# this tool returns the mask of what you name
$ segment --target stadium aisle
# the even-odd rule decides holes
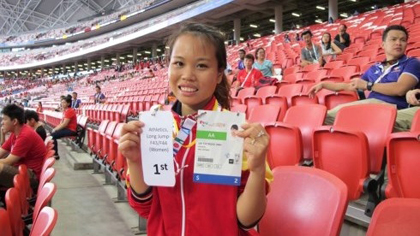
[[[56,175],[52,181],[57,184],[57,191],[52,202],[52,207],[58,210],[58,222],[52,234],[54,236],[97,235],[106,236],[130,236],[134,235],[132,228],[138,224],[138,215],[131,209],[127,203],[114,203],[112,198],[116,197],[116,190],[115,186],[103,186],[104,179],[102,174],[92,175],[92,170],[73,170],[66,158],[65,152],[59,151],[61,159],[55,163]],[[60,147],[59,150],[64,150]]]

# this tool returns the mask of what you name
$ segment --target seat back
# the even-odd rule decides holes
[[[271,96],[266,98],[266,104],[275,105],[280,107],[280,112],[277,121],[283,121],[283,119],[285,115],[288,108],[287,99],[278,95],[274,95],[276,96]]]
[[[247,106],[244,104],[237,104],[231,107],[231,109],[232,112],[237,112],[246,113],[247,109]]]
[[[420,199],[392,198],[384,201],[379,204],[376,208],[374,212],[367,232],[367,236],[394,236],[396,235],[413,236],[419,235],[420,229],[420,224],[418,224],[418,219],[420,219]]]
[[[301,94],[303,87],[303,85],[301,84],[291,84],[280,87],[278,94],[279,95],[286,98],[289,107],[292,106],[292,98],[293,96]]]
[[[261,98],[263,102],[264,104],[265,102],[265,98],[269,96],[275,95],[277,88],[276,86],[266,86],[258,89],[256,93],[256,96]]]
[[[323,99],[324,101],[324,105],[326,106],[328,110],[332,109],[337,106],[346,103],[353,102],[358,100],[358,97],[356,93],[351,91],[341,91],[339,92],[334,92],[326,94],[325,95]]]
[[[294,106],[288,109],[284,118],[283,122],[294,126],[299,128],[302,136],[303,152],[303,158],[309,160],[307,159],[312,159],[312,140],[313,130],[319,127],[323,124],[326,114],[326,107],[322,105],[312,104],[306,105]],[[312,114],[309,116],[306,114]]]
[[[271,184],[271,190],[267,197],[267,206],[266,211],[259,225],[260,235],[265,236],[291,235],[296,236],[319,235],[328,236],[339,235],[344,216],[347,206],[347,189],[344,183],[334,176],[324,171],[312,168],[302,167],[287,166],[275,168],[274,173],[274,180]]]
[[[350,130],[363,132],[367,137],[369,144],[370,173],[379,173],[382,166],[385,148],[387,139],[392,132],[396,117],[396,109],[394,106],[385,104],[358,104],[360,105],[347,106],[340,109],[337,113],[334,124],[334,127],[340,127],[350,129]]]
[[[41,176],[39,182],[37,193],[39,193],[44,185],[49,182],[54,178],[56,172],[54,168],[49,168],[45,170],[45,171]]]
[[[259,105],[254,107],[250,114],[248,118],[248,121],[261,123],[262,125],[273,124],[276,122],[280,111],[280,107],[279,106],[271,105],[267,104],[269,105]]]
[[[26,195],[28,190],[26,188],[25,180],[24,180],[22,175],[20,174],[18,174],[14,176],[13,181],[14,186],[18,191],[19,195],[19,199],[21,207],[21,215],[27,215],[28,213],[29,208],[29,204],[27,200]]]
[[[31,229],[30,236],[37,236],[41,235],[44,236],[49,236],[53,230],[56,224],[58,216],[56,210],[50,207],[46,206],[41,210],[37,219],[34,223]]]
[[[56,191],[56,185],[53,183],[45,183],[45,184],[41,189],[38,194],[38,196],[34,207],[33,216],[33,222],[37,222],[37,218],[42,208],[44,208],[50,202],[54,195]]]
[[[23,236],[23,233],[24,223],[21,217],[21,207],[18,190],[15,188],[9,188],[6,193],[5,198],[6,205],[11,225],[12,233],[13,236]]]
[[[23,164],[20,164],[18,168],[19,175],[23,176],[22,177],[22,190],[24,194],[25,198],[31,198],[33,195],[33,190],[30,185],[30,181],[27,167]],[[22,208],[25,208],[24,204],[23,206],[22,204]],[[25,210],[24,210],[25,212],[27,211]]]
[[[386,190],[386,197],[420,198],[420,178],[418,178],[418,166],[420,166],[420,131],[416,132],[409,132],[395,133],[391,135],[387,145],[387,159],[388,177],[389,181]]]
[[[420,131],[420,108],[415,114],[413,120],[412,119],[411,129],[409,129],[413,132],[418,131]]]
[[[334,127],[324,127],[326,126],[315,129],[313,137],[313,151],[314,165],[316,168],[324,170],[340,178],[348,187],[349,200],[353,200],[358,199],[363,191],[363,181],[368,177],[369,173],[368,144],[366,137],[362,132],[353,131]]]
[[[238,98],[242,100],[242,104],[245,97],[249,97],[253,96],[255,92],[255,88],[253,87],[247,87],[249,88],[244,88],[240,90],[239,91],[237,97]]]
[[[267,125],[265,128],[270,137],[270,143],[268,148],[267,157],[267,161],[271,169],[273,169],[279,166],[287,166],[298,165],[302,160],[302,150],[303,152],[301,134],[299,128],[285,123],[277,123],[272,125]]]
[[[12,236],[12,231],[10,222],[9,218],[8,213],[4,208],[0,208],[0,235],[3,236]]]

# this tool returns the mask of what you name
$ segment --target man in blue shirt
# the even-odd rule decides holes
[[[382,41],[382,46],[385,52],[386,60],[381,63],[377,63],[365,72],[361,78],[352,79],[351,81],[346,83],[321,82],[314,86],[309,91],[310,94],[316,93],[323,88],[334,91],[348,90],[353,91],[357,89],[370,91],[369,98],[365,101],[358,101],[344,105],[353,105],[369,102],[383,102],[396,105],[398,109],[404,109],[409,108],[405,95],[410,90],[416,88],[420,88],[420,62],[415,58],[409,58],[404,54],[407,46],[408,34],[407,30],[403,26],[397,25],[393,25],[386,28],[383,34]],[[328,113],[325,124],[332,124],[334,120],[335,114],[341,106]],[[400,121],[397,115],[397,123]]]
[[[238,62],[238,66],[237,69],[239,70],[243,70],[245,67],[244,63],[245,55],[246,53],[244,49],[240,49],[239,51],[239,55],[240,59]]]
[[[77,94],[78,93],[74,92],[72,94],[72,99],[71,108],[79,108],[80,104],[81,104],[81,100],[77,98]]]

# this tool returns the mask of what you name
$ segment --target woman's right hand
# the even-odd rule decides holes
[[[139,162],[141,158],[140,147],[140,135],[142,132],[142,128],[144,127],[144,123],[143,123],[139,121],[131,121],[130,123],[124,124],[121,130],[121,134],[119,141],[119,150],[124,157],[129,161],[135,162]]]

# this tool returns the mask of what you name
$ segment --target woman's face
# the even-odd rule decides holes
[[[179,36],[176,40],[172,48],[168,74],[170,87],[177,99],[185,106],[189,109],[196,111],[204,107],[210,100],[213,97],[216,87],[222,80],[223,72],[219,70],[216,55],[215,47],[204,39],[188,33]]]
[[[325,43],[329,43],[331,39],[330,35],[328,34],[323,34],[322,38],[322,42]]]
[[[67,100],[62,99],[61,101],[61,105],[64,109],[69,107],[69,104],[65,101]]]
[[[261,59],[265,59],[265,51],[262,49],[260,49],[259,51],[258,49],[257,58]]]

